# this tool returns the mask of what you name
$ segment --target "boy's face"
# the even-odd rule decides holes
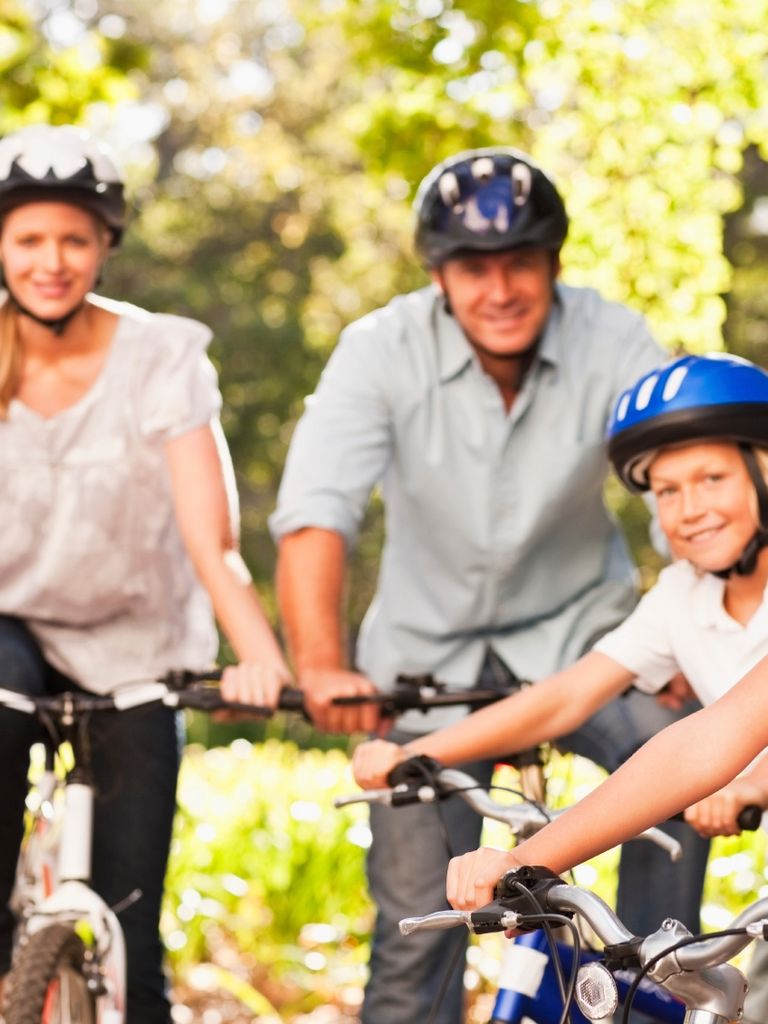
[[[662,450],[651,463],[649,474],[651,489],[657,500],[659,521],[675,557],[687,559],[700,569],[713,572],[727,568],[736,562],[758,527],[755,490],[738,447],[733,444],[712,442],[694,444]]]

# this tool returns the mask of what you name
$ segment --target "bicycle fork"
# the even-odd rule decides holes
[[[525,1017],[541,1024],[557,1024],[561,1017],[562,1005],[557,977],[550,953],[546,936],[541,930],[520,935],[506,945],[500,969],[498,992],[489,1024],[520,1024]],[[566,978],[571,968],[573,950],[569,947],[558,945],[558,952]],[[571,1010],[571,1018],[574,1024],[591,1024],[574,1005]]]
[[[58,857],[57,884],[53,892],[31,911],[24,924],[26,935],[32,935],[50,925],[53,921],[66,922],[72,926],[91,955],[92,975],[91,982],[105,998],[99,1002],[98,1024],[122,1024],[125,1010],[125,947],[123,934],[115,913],[90,887],[92,859],[92,831],[94,791],[90,782],[69,778],[64,786],[64,809]]]

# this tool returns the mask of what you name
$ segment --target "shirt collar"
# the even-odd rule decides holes
[[[454,316],[447,312],[442,294],[435,289],[434,319],[437,339],[440,382],[444,383],[461,374],[473,360],[474,352],[465,335]],[[555,283],[554,301],[533,361],[558,366],[562,357],[562,346],[564,342],[562,327],[563,315],[563,305],[561,296],[560,285]]]
[[[733,632],[748,629],[754,618],[745,626],[733,619],[727,612],[724,605],[725,580],[707,572],[699,574],[693,596],[692,613],[696,624],[706,629],[714,629],[727,632]]]

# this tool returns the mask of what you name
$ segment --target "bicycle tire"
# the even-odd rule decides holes
[[[70,924],[53,924],[31,935],[16,957],[7,979],[7,996],[3,1010],[5,1024],[96,1024],[96,1002],[94,994],[89,990],[82,970],[85,953],[85,945]]]

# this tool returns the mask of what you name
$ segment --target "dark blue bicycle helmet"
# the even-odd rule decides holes
[[[754,453],[754,447],[768,449],[768,373],[747,360],[728,354],[712,353],[702,356],[684,356],[643,376],[617,399],[607,429],[608,455],[618,476],[631,491],[640,492],[649,490],[648,470],[652,455],[659,449],[689,442],[712,440],[736,443],[740,448],[757,493],[760,519],[760,528],[737,563],[717,575],[729,575],[733,570],[744,575],[753,571],[758,551],[768,543],[768,488]]]
[[[567,236],[568,220],[563,201],[552,181],[526,154],[511,148],[495,147],[462,152],[437,165],[424,179],[419,187],[414,203],[417,218],[415,246],[430,267],[437,267],[461,251],[496,252],[524,246],[539,247],[558,252]]]

